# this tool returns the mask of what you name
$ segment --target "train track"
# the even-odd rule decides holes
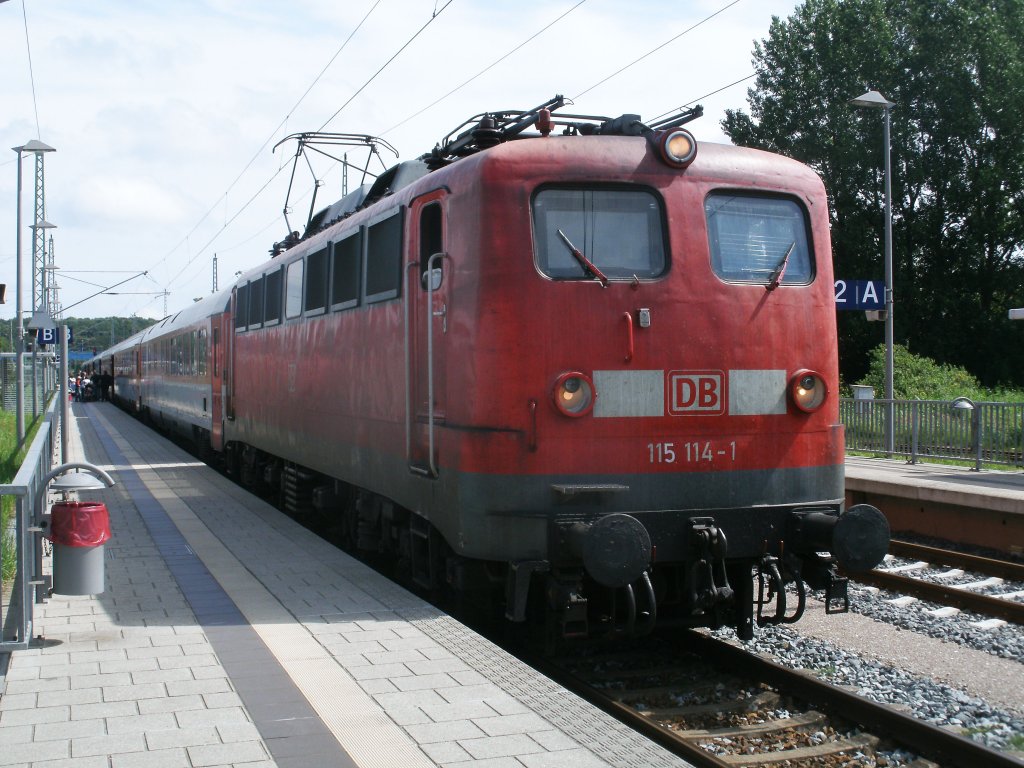
[[[836,766],[859,765],[863,755],[871,755],[882,738],[944,766],[1022,768],[1024,762],[844,689],[825,682],[805,672],[793,670],[702,633],[688,631],[672,653],[606,655],[601,659],[529,661],[548,675],[693,765],[711,768],[782,765],[791,766]],[[695,657],[680,661],[679,645]],[[912,765],[929,765],[923,759]]]
[[[990,579],[1024,582],[1024,564],[987,558],[901,541],[892,541],[890,547],[890,554],[918,560],[922,568],[927,564],[939,565],[988,576],[990,582],[982,581],[966,587],[913,577],[901,572],[877,570],[852,574],[856,581],[883,589],[1019,624],[1024,624],[1024,603],[1015,602],[1012,597],[987,595],[972,590],[991,586]]]

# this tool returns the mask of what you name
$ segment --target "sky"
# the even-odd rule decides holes
[[[229,287],[236,273],[259,264],[290,229],[283,215],[296,142],[273,146],[293,133],[319,130],[380,136],[399,151],[398,161],[416,158],[472,115],[487,111],[532,108],[561,93],[574,103],[561,111],[612,116],[634,112],[649,120],[694,102],[704,105],[704,116],[688,125],[699,141],[728,142],[719,125],[726,109],[746,109],[754,41],[766,39],[773,16],[788,18],[797,6],[788,0],[292,0],[0,0],[0,142],[12,149],[37,138],[57,150],[44,156],[45,206],[60,301],[67,317],[132,316],[161,318],[212,292],[215,254],[219,289]],[[17,254],[17,152],[0,154],[0,282],[8,285],[0,318],[14,318]],[[323,157],[296,169],[291,196],[290,228],[303,230],[315,183],[318,209],[343,196],[339,165]],[[31,313],[35,164],[30,154],[22,160],[22,302],[26,314]],[[354,151],[348,159],[362,165],[365,156]],[[350,170],[349,188],[361,180]],[[381,150],[388,166],[397,159]]]

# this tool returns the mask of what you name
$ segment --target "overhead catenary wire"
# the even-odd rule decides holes
[[[25,0],[22,0],[23,21],[24,25],[26,48],[32,96],[36,126],[37,138],[41,139],[41,132],[39,116],[38,103],[31,52],[30,38],[27,17],[27,13]]]
[[[582,91],[571,99],[575,101],[615,77],[692,31],[696,29],[740,2],[740,0],[733,0],[695,24],[661,44]]]
[[[435,4],[435,9],[430,19],[418,30],[361,86],[338,108],[335,113],[322,124],[318,130],[322,131],[367,87],[414,41],[418,38],[421,33],[428,27],[451,5],[454,0],[449,0],[438,10]]]
[[[506,53],[465,81],[418,111],[410,115],[379,134],[382,136],[386,135],[440,103],[460,90],[517,52],[584,4],[588,0],[581,0],[577,3]]]
[[[203,254],[233,221],[239,217],[269,186],[286,167],[282,166],[276,170],[270,178],[240,207],[210,239],[192,256],[188,260],[184,266],[167,282],[167,289],[170,290],[174,283],[188,268],[199,256]]]
[[[303,93],[278,124],[263,142],[236,177],[184,237],[151,267],[151,269],[164,262],[186,242],[217,208],[232,190],[290,118],[292,114],[298,108],[338,57],[344,50],[383,0],[376,0],[337,50],[316,76]],[[277,176],[276,172],[271,179]],[[226,219],[224,228],[228,223]]]
[[[688,101],[678,107],[674,108],[651,119],[649,122],[653,123],[668,116],[693,105],[702,100],[726,90],[757,76],[760,72],[755,72],[748,75]]]

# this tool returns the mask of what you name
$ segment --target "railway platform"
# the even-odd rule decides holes
[[[894,533],[905,531],[992,549],[1011,555],[1024,555],[1024,473],[993,470],[976,471],[956,466],[926,463],[910,464],[901,459],[884,459],[848,457],[846,461],[846,504],[871,503],[884,512]]]
[[[107,403],[74,404],[70,461],[89,461],[112,474],[115,487],[82,495],[107,505],[114,537],[106,544],[106,591],[86,597],[53,596],[36,610],[34,647],[11,654],[0,687],[0,766],[91,768],[256,766],[526,768],[631,768],[687,765],[506,653],[455,620],[332,546]]]

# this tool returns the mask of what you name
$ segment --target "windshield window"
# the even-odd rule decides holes
[[[650,191],[631,189],[544,188],[535,194],[533,201],[533,215],[537,265],[542,273],[556,279],[599,279],[586,265],[587,260],[608,279],[654,278],[666,273],[667,263],[663,233],[663,214],[658,198]],[[573,254],[573,246],[584,258]]]
[[[808,243],[808,225],[804,209],[792,199],[762,197],[729,193],[713,193],[706,198],[705,207],[712,267],[719,277],[729,282],[751,282],[767,284],[777,279],[780,284],[809,284],[815,275]]]

